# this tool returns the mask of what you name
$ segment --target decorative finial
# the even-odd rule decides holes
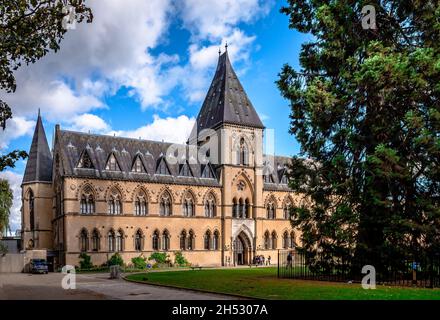
[[[228,44],[226,40],[225,48],[226,52],[228,48]]]
[[[219,46],[219,50],[218,53],[220,57],[221,54],[221,50]]]
[[[40,117],[40,108],[38,108],[38,117]]]

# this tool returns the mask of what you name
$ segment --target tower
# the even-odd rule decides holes
[[[205,152],[212,164],[216,165],[221,177],[223,190],[222,195],[223,253],[224,263],[243,264],[250,263],[256,249],[256,220],[261,214],[263,182],[262,176],[263,154],[263,136],[264,126],[233,69],[228,54],[227,49],[219,58],[215,74],[204,101],[189,140],[189,144],[196,144],[200,147],[199,156]]]
[[[52,229],[51,222],[53,213],[52,164],[52,157],[47,140],[40,113],[38,111],[38,116],[27,163],[22,183],[22,247],[26,249],[48,249],[52,247]]]

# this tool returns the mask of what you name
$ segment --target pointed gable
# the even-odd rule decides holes
[[[202,165],[202,173],[201,177],[203,178],[214,179],[216,176],[212,167],[210,163],[205,164],[207,165]]]
[[[164,156],[162,156],[158,159],[157,163],[156,174],[167,175],[171,175],[169,168]]]
[[[142,173],[146,173],[147,171],[144,165],[140,155],[138,155],[140,154],[136,155],[132,165],[132,172]]]
[[[187,161],[185,161],[185,163],[180,165],[179,175],[181,176],[192,177],[194,176],[190,167]]]
[[[121,171],[120,166],[118,162],[114,153],[111,153],[108,158],[106,165],[105,170],[114,171]]]
[[[245,126],[260,128],[265,128],[242,86],[230,62],[227,51],[219,57],[217,69],[199,114],[196,122],[197,132],[207,128],[214,128],[224,123],[239,124]]]
[[[85,149],[82,153],[78,162],[77,167],[80,168],[94,169],[95,167],[87,149]]]
[[[52,182],[52,165],[53,161],[52,157],[47,140],[39,111],[36,125],[28,158],[22,183],[37,182]]]

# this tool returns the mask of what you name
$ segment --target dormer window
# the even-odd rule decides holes
[[[193,175],[190,167],[187,161],[182,165],[181,166],[180,172],[179,174],[180,176],[193,177]]]
[[[120,167],[118,163],[114,154],[112,152],[109,157],[107,161],[107,163],[105,169],[111,171],[120,171]]]
[[[157,174],[166,175],[170,175],[170,172],[165,160],[163,156],[159,161],[159,164],[156,171]]]
[[[135,160],[132,167],[132,171],[134,172],[141,173],[145,173],[146,171],[141,159],[140,156],[136,156]]]
[[[77,167],[80,168],[94,169],[94,166],[87,150],[84,150],[80,157]]]
[[[202,178],[214,179],[215,177],[213,170],[209,162],[208,164],[204,165],[202,165]]]
[[[274,180],[272,175],[271,174],[267,174],[263,176],[265,184],[266,183],[274,183]]]

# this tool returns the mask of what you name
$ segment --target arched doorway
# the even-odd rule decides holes
[[[251,263],[252,259],[251,254],[252,256],[252,252],[251,243],[248,237],[244,232],[240,232],[234,241],[234,264],[237,265],[247,265]]]

